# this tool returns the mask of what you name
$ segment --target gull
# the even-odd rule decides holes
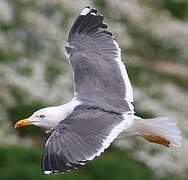
[[[58,173],[62,173],[76,169],[87,162],[92,160],[96,157],[101,155],[119,135],[123,132],[128,136],[140,136],[150,142],[157,143],[166,146],[181,146],[181,135],[176,123],[165,117],[160,117],[148,119],[144,119],[135,115],[133,103],[133,90],[125,67],[121,55],[121,49],[110,31],[109,32],[107,26],[103,21],[104,17],[97,12],[95,8],[85,7],[71,27],[65,47],[65,52],[68,58],[73,73],[74,85],[74,95],[71,101],[65,104],[41,109],[33,113],[29,118],[18,121],[15,125],[16,129],[28,125],[33,125],[44,128],[49,135],[49,137],[45,143],[44,151],[42,159],[42,169],[45,174]]]

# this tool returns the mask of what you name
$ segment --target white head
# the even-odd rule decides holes
[[[31,125],[31,124],[37,126],[41,127],[47,130],[51,129],[52,128],[57,125],[60,121],[64,119],[64,112],[61,106],[56,106],[54,107],[49,107],[41,109],[33,113],[29,118],[21,120],[16,122],[15,127],[16,128],[20,128],[24,126]]]
[[[74,98],[69,102],[63,105],[51,107],[44,108],[37,111],[33,113],[33,115],[26,119],[21,120],[17,122],[16,121],[15,128],[19,128],[27,125],[31,125],[31,124],[47,129],[45,130],[49,130],[54,127],[61,121],[65,119],[66,117],[72,113],[75,107],[81,104],[81,101],[77,100]]]

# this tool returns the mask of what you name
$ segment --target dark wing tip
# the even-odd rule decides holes
[[[51,134],[50,139],[48,138],[44,148],[44,152],[41,161],[41,166],[43,173],[47,175],[52,174],[62,173],[77,169],[78,168],[86,163],[86,161],[82,161],[75,159],[74,155],[72,155],[72,152],[67,148],[65,148],[59,149],[60,145],[59,144],[59,138],[63,138],[63,140],[65,140],[62,136],[62,134],[58,134],[53,133],[55,134]],[[67,144],[66,142],[63,143]],[[69,140],[70,142],[70,139]]]
[[[111,36],[113,34],[106,30],[107,28],[107,26],[104,22],[103,24],[103,19],[104,19],[103,15],[99,14],[98,13],[97,9],[93,8],[91,8],[88,6],[83,9],[78,17],[72,26],[69,35],[69,41],[74,33],[82,34],[80,33],[87,34],[91,34],[97,31],[102,31],[107,34]],[[104,30],[106,31],[103,31]]]
[[[86,7],[81,11],[80,15],[83,16],[88,14],[91,10],[92,9],[88,6]]]
[[[56,153],[55,151],[54,154],[49,154],[45,152],[44,152],[41,162],[41,166],[43,173],[47,175],[52,174],[63,173],[68,172],[72,170],[75,170],[84,165],[85,165],[86,161],[79,161],[76,163],[69,162],[68,160],[63,158],[64,159],[59,158],[61,159],[54,159],[54,157]]]
[[[90,8],[90,6],[85,7],[81,12],[80,15],[85,16],[89,14],[92,14],[95,15],[93,14],[97,15],[97,9],[93,8]]]

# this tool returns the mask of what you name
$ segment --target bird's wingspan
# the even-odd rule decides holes
[[[125,119],[123,115],[116,113],[110,113],[99,109],[95,109],[84,107],[77,109],[69,116],[64,120],[60,122],[55,129],[53,133],[46,142],[45,149],[42,161],[42,167],[45,174],[63,172],[75,169],[80,166],[85,164],[87,160],[91,160],[100,155],[111,143],[118,135],[122,131],[130,126],[133,121],[129,118]]]
[[[99,97],[108,97],[117,96],[116,100],[118,104],[119,99],[125,100],[130,104],[133,100],[133,94],[132,87],[130,83],[126,69],[121,59],[121,51],[116,41],[112,36],[111,32],[107,31],[107,25],[103,23],[103,16],[98,14],[97,15],[97,10],[86,7],[78,17],[72,27],[69,34],[67,42],[65,46],[65,50],[71,64],[74,76],[75,96],[84,97],[90,99],[94,97],[100,99],[102,101]]]

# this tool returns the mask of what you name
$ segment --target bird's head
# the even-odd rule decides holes
[[[41,109],[35,112],[28,118],[21,120],[17,121],[15,125],[15,128],[20,128],[29,125],[33,125],[41,127],[47,130],[50,129],[55,126],[62,120],[63,120],[61,115],[60,114],[61,112],[60,107],[56,106],[58,107],[49,107]]]

